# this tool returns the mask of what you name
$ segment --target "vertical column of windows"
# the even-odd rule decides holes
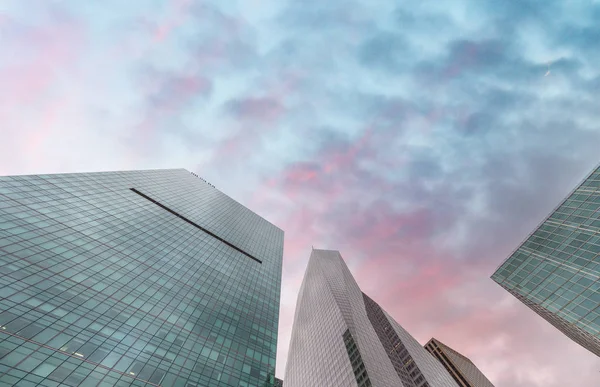
[[[435,341],[431,340],[425,347],[428,351],[437,358],[437,359],[444,367],[458,384],[462,387],[475,387],[465,379],[462,374],[455,366],[436,343]]]
[[[358,387],[371,387],[372,385],[370,381],[365,367],[361,356],[358,348],[349,330],[346,330],[343,335],[344,343],[352,366],[353,372],[355,376]]]
[[[428,387],[429,385],[416,363],[389,322],[379,305],[363,293],[363,297],[367,314],[370,321],[393,366],[405,387]]]

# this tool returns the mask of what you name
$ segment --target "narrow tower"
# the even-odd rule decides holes
[[[313,250],[298,297],[284,381],[287,387],[328,386],[388,387],[392,386],[415,387],[457,387],[456,383],[442,365],[376,303],[361,291],[338,251]]]
[[[453,377],[460,387],[494,387],[492,383],[485,376],[475,365],[472,361],[463,355],[433,337],[425,346],[428,351],[437,358],[440,362]]]

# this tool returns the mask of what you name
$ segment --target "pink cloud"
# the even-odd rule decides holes
[[[317,171],[313,167],[300,165],[301,166],[296,166],[291,169],[293,170],[288,171],[288,175],[287,178],[295,182],[304,182],[315,179],[317,175]]]
[[[289,211],[279,215],[276,223],[286,231],[286,242],[280,325],[280,348],[278,352],[278,374],[282,375],[297,294],[311,246],[340,249],[362,288],[423,343],[434,336],[470,357],[498,386],[560,386],[555,381],[560,375],[553,370],[561,363],[550,354],[540,357],[533,344],[543,348],[553,339],[559,347],[567,342],[552,327],[542,333],[539,327],[547,323],[534,315],[518,329],[513,328],[516,318],[522,318],[518,308],[526,308],[515,302],[503,307],[507,296],[488,278],[495,264],[486,259],[467,260],[437,243],[438,236],[443,235],[459,221],[462,213],[460,205],[450,208],[396,206],[393,194],[398,188],[384,178],[362,169],[362,161],[369,159],[382,141],[390,141],[395,137],[373,131],[360,136],[353,142],[325,146],[310,158],[310,162],[297,163],[284,168],[280,174],[264,181],[265,191],[276,191],[294,204]],[[445,203],[442,191],[449,195],[457,190],[451,186],[441,186],[435,203]],[[255,208],[268,208],[272,195],[267,194],[264,201],[257,200]],[[579,353],[578,345],[568,342],[568,353]],[[588,372],[590,365],[572,364],[582,372]],[[382,195],[373,201],[364,201],[375,191]],[[361,176],[365,184],[353,184],[354,176]],[[486,251],[490,257],[500,255],[499,251]],[[526,337],[536,330],[537,339]],[[496,243],[496,250],[509,249]]]
[[[264,97],[254,98],[252,97],[235,101],[231,105],[230,109],[235,116],[240,120],[256,120],[260,122],[274,123],[285,113],[285,108],[277,98],[280,96],[274,95],[275,98]]]
[[[50,22],[33,26],[26,25],[12,19],[5,18],[2,25],[3,33],[7,38],[4,48],[5,52],[19,52],[18,56],[10,57],[6,55],[0,69],[0,124],[6,133],[21,133],[15,137],[5,135],[2,153],[9,155],[13,161],[22,158],[33,164],[39,164],[41,155],[40,149],[48,137],[59,134],[62,129],[56,125],[58,117],[75,101],[69,94],[72,90],[63,89],[61,82],[77,75],[79,61],[82,57],[86,39],[86,31],[83,25],[65,13],[54,11]]]
[[[172,31],[180,26],[185,22],[192,0],[171,0],[169,4],[171,9],[169,17],[163,22],[157,26],[154,32],[154,42],[161,42],[168,38]]]
[[[445,319],[437,323],[431,334],[457,349],[470,358],[482,369],[487,376],[501,386],[523,385],[564,386],[563,367],[579,374],[582,380],[597,380],[597,375],[591,374],[592,364],[598,361],[590,356],[588,363],[580,360],[586,358],[586,351],[563,335],[545,321],[500,289],[484,287],[480,285],[476,288],[470,284],[455,287],[454,297],[462,293],[460,311],[451,315],[445,312]],[[449,301],[445,300],[443,308],[448,308]],[[430,306],[435,309],[441,302]]]
[[[51,102],[41,112],[41,118],[36,128],[36,130],[26,136],[26,144],[25,149],[27,154],[31,156],[39,155],[45,142],[56,127],[57,121],[61,118],[71,101],[67,102],[67,100],[62,99],[58,99]]]
[[[302,79],[302,75],[295,73],[283,73],[274,78],[268,78],[258,89],[264,91],[230,101],[226,106],[226,110],[235,120],[235,125],[230,126],[233,133],[221,143],[214,153],[215,162],[225,159],[231,160],[231,155],[236,154],[238,159],[249,156],[266,137],[280,128],[280,124],[286,117],[289,112],[288,101],[295,93]]]
[[[211,95],[213,87],[212,82],[200,72],[196,73],[189,71],[178,73],[166,73],[158,71],[148,71],[142,79],[140,86],[144,99],[141,108],[141,120],[127,136],[127,141],[136,143],[136,148],[145,153],[153,152],[160,143],[161,135],[169,128],[164,125],[171,119],[177,118],[197,101],[207,99]]]
[[[178,112],[194,99],[200,96],[206,97],[212,90],[212,82],[207,78],[200,74],[186,74],[178,75],[166,74],[162,75],[158,74],[157,84],[154,91],[149,94],[149,102],[153,112],[166,114]]]
[[[11,64],[5,64],[0,67],[0,77],[3,86],[0,92],[0,97],[3,102],[12,102],[16,106],[23,105],[27,106],[41,99],[58,80],[67,73],[67,69],[72,69],[79,58],[85,41],[85,31],[79,23],[65,15],[61,15],[60,19],[51,24],[33,27],[26,27],[9,20],[6,27],[10,30],[19,31],[12,43],[26,49],[26,53],[21,54],[19,59]]]

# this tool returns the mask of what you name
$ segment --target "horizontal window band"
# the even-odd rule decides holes
[[[213,233],[180,214],[167,207],[159,202],[146,195],[134,188],[130,188],[130,190],[149,201],[155,204],[165,210],[178,217],[184,221],[206,233],[225,244],[255,261],[262,264],[262,261],[234,245],[224,239]]]

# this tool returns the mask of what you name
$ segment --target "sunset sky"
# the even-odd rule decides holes
[[[186,167],[284,230],[285,238],[277,375],[283,377],[296,298],[312,247],[339,250],[362,288],[423,344],[433,336],[472,359],[497,387],[542,387],[591,386],[600,385],[600,360],[576,344],[488,279],[494,270],[561,199],[600,161],[600,0],[541,1],[451,0],[438,1],[352,0],[186,0],[91,1],[73,0],[1,0],[0,5],[0,175]]]

